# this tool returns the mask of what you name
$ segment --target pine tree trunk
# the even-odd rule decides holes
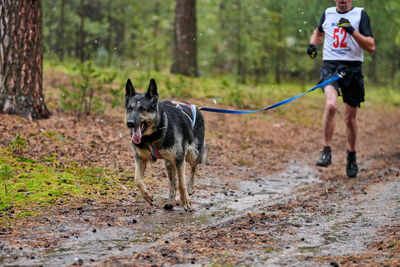
[[[82,64],[85,60],[85,35],[84,24],[85,20],[84,20],[86,12],[86,10],[84,0],[80,0],[79,11],[80,22],[79,25],[78,38],[79,42],[77,44],[77,53],[79,56],[80,61]]]
[[[63,62],[64,58],[64,41],[65,43],[64,34],[65,16],[65,0],[61,0],[60,7],[60,16],[58,32],[57,48],[59,57],[61,62]]]
[[[157,45],[160,29],[159,30],[160,18],[160,3],[159,1],[155,1],[154,6],[154,16],[155,18],[153,24],[153,35],[154,45],[153,60],[154,70],[156,71],[160,71],[159,60],[159,52],[158,45]]]
[[[282,83],[281,82],[281,78],[282,66],[281,68],[282,59],[284,58],[283,54],[282,43],[282,39],[283,34],[282,29],[282,18],[281,14],[282,12],[282,8],[280,5],[278,8],[277,14],[279,14],[277,20],[276,24],[277,30],[277,41],[276,50],[275,75],[275,82],[278,84]]]
[[[220,43],[217,43],[214,49],[215,51],[216,64],[218,67],[220,72],[221,71],[225,71],[225,70],[227,63],[226,57],[226,53],[222,53],[222,50],[224,50],[225,46]],[[227,0],[221,0],[219,6],[218,14],[219,22],[219,29],[218,29],[221,33],[222,35],[225,31],[227,22],[226,17],[227,7]]]
[[[107,48],[107,60],[106,64],[108,68],[109,67],[111,66],[112,54],[113,48],[112,50],[113,42],[113,24],[111,12],[112,12],[112,3],[110,0],[107,5],[107,21],[109,25],[108,27],[107,36],[106,46]]]
[[[243,42],[241,36],[242,38],[242,20],[241,9],[242,9],[240,0],[236,0],[235,4],[236,6],[237,13],[236,20],[236,37],[235,35],[236,43],[236,60],[237,68],[238,82],[244,84],[246,83],[246,73],[245,66],[243,60]]]
[[[176,0],[174,31],[174,57],[171,72],[176,74],[180,74],[188,76],[198,76],[197,55],[197,41],[196,34],[197,30],[196,25],[196,0]]]
[[[42,63],[42,55],[43,51],[42,42],[42,16],[41,1],[35,0],[0,0],[0,113],[17,114],[30,119],[47,118],[50,114],[45,104],[42,89],[43,68]]]

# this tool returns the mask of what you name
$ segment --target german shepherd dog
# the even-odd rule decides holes
[[[195,180],[195,173],[197,165],[205,161],[205,146],[204,137],[205,127],[203,118],[200,112],[195,106],[182,102],[158,101],[159,97],[155,80],[151,78],[147,92],[145,94],[137,93],[134,88],[130,79],[128,79],[126,85],[125,105],[126,109],[126,124],[130,131],[131,137],[131,143],[135,156],[135,181],[142,196],[151,206],[153,200],[143,181],[143,177],[147,163],[150,161],[154,161],[158,158],[164,159],[169,181],[169,198],[164,208],[168,210],[172,209],[175,203],[176,193],[176,180],[175,175],[177,173],[180,198],[185,211],[191,211],[191,202],[189,196],[194,192]],[[186,161],[191,165],[191,173],[189,181],[186,183],[185,172]]]

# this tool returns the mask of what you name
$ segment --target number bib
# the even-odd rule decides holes
[[[325,37],[323,51],[323,60],[332,60],[355,61],[363,62],[363,50],[357,43],[351,35],[347,33],[344,29],[338,27],[338,22],[340,18],[344,18],[348,19],[355,30],[359,31],[359,26],[361,18],[361,13],[363,9],[359,7],[355,7],[349,11],[343,14],[337,12],[336,7],[332,7],[325,10],[325,20],[322,25],[322,27],[325,33]]]

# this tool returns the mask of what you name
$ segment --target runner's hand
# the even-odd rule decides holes
[[[344,18],[340,18],[339,22],[338,23],[338,27],[341,27],[346,30],[346,32],[350,34],[351,35],[353,34],[354,30],[354,29],[350,23],[350,21],[349,20]]]
[[[307,54],[311,57],[309,58],[314,59],[317,55],[317,49],[315,45],[313,44],[309,44],[307,48]]]

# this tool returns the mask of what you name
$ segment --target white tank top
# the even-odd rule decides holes
[[[345,18],[349,20],[352,26],[355,30],[359,31],[359,26],[361,18],[361,13],[364,8],[356,7],[346,13],[342,14],[337,12],[336,7],[331,7],[325,10],[325,20],[322,25],[325,35],[323,50],[323,60],[333,60],[354,61],[358,61],[363,62],[363,50],[357,43],[351,35],[346,32],[343,28],[339,28],[338,25],[340,18]]]

